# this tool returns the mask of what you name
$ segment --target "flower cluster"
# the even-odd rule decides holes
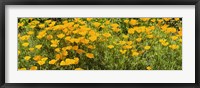
[[[18,18],[18,69],[21,70],[178,70],[182,69],[182,18]]]

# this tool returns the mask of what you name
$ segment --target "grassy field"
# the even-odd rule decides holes
[[[21,70],[181,70],[182,68],[182,18],[18,18],[18,69]]]

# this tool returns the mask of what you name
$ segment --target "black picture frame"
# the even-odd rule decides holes
[[[1,0],[0,3],[0,8],[1,12],[0,17],[0,64],[0,87],[3,88],[55,88],[104,88],[108,88],[112,87],[119,88],[161,88],[159,87],[168,88],[200,88],[200,75],[199,77],[200,71],[200,59],[199,61],[200,55],[198,53],[200,49],[199,46],[199,42],[198,38],[200,38],[199,29],[200,31],[200,0]],[[8,5],[195,5],[195,46],[195,83],[54,83],[5,83],[5,75],[6,77],[5,70],[5,43],[5,16],[5,6]]]

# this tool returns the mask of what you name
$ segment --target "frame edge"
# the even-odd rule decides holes
[[[200,86],[200,78],[199,73],[200,75],[200,68],[199,70],[200,65],[200,61],[198,57],[200,57],[200,53],[199,55],[198,53],[200,49],[198,45],[200,41],[198,41],[198,38],[200,38],[200,33],[199,35],[200,31],[199,32],[200,28],[200,24],[199,26],[200,20],[200,1],[198,1],[195,5],[195,29],[196,33],[195,34],[195,50],[196,48],[195,52],[196,56],[195,54],[195,84],[197,88],[199,88]]]
[[[0,37],[1,35],[0,43],[0,47],[1,45],[0,49],[1,55],[0,53],[1,60],[0,58],[1,63],[0,61],[1,65],[0,66],[0,73],[1,71],[0,78],[1,81],[0,82],[0,87],[3,88],[5,87],[5,1],[3,0],[1,1],[0,2],[0,7],[1,11],[0,12],[2,13],[0,17],[0,28],[1,32],[0,35],[1,33]]]

